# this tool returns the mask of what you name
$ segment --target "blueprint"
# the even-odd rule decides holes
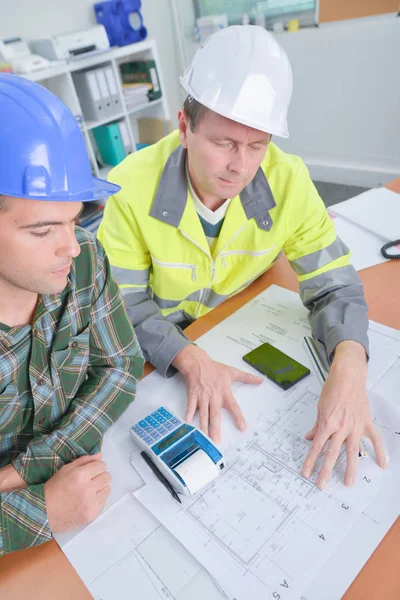
[[[95,600],[130,600],[135,597],[150,600],[223,600],[226,596],[204,569],[182,546],[171,534],[167,531],[130,494],[123,497],[108,511],[86,528],[70,542],[64,545],[63,550],[67,557],[73,565]]]
[[[153,481],[129,434],[130,425],[161,405],[165,405],[184,418],[187,402],[184,382],[180,374],[167,380],[154,372],[139,383],[137,398],[104,436],[103,457],[112,476],[112,492],[102,515],[87,527],[56,536],[57,541],[96,600],[124,600],[135,596],[148,599],[171,598],[186,600],[232,598],[269,598],[319,600],[339,600],[399,514],[400,477],[391,477],[398,463],[400,432],[400,333],[371,321],[369,334],[371,351],[368,386],[375,422],[384,440],[391,467],[385,472],[377,468],[369,443],[363,442],[370,455],[365,459],[360,459],[357,486],[349,490],[342,485],[344,456],[339,461],[332,481],[322,493],[315,488],[315,477],[307,481],[300,476],[300,467],[308,445],[303,436],[314,423],[320,384],[314,373],[295,388],[284,393],[266,379],[261,386],[234,385],[234,392],[248,423],[247,433],[238,432],[228,414],[224,415],[222,426],[222,448],[227,457],[226,486],[221,478],[200,495],[186,501],[180,513],[182,528],[176,527],[177,515],[175,503],[157,480]],[[312,369],[301,339],[311,333],[306,314],[297,294],[273,286],[197,341],[213,358],[241,369],[254,372],[241,358],[244,352],[267,340]],[[131,496],[138,489],[147,509]],[[153,506],[155,498],[160,498],[162,514]],[[138,470],[131,469],[130,459]]]
[[[259,386],[236,385],[235,395],[246,417],[249,427],[246,434],[238,434],[229,422],[224,425],[222,446],[228,467],[215,481],[194,497],[185,499],[181,508],[145,468],[135,452],[130,459],[147,484],[136,492],[136,496],[153,514],[204,566],[219,582],[229,595],[238,599],[263,598],[299,599],[316,579],[322,568],[357,528],[359,521],[365,518],[377,495],[392,497],[393,489],[400,486],[392,475],[399,469],[400,437],[400,406],[396,403],[400,364],[400,333],[371,322],[371,355],[368,383],[370,403],[375,425],[383,439],[390,467],[382,471],[376,464],[372,447],[368,440],[363,441],[368,456],[359,460],[356,484],[350,489],[343,485],[345,462],[344,451],[338,461],[331,481],[322,492],[315,487],[317,473],[309,480],[302,478],[301,469],[310,444],[303,437],[315,422],[320,383],[314,374],[287,392],[283,392],[267,380]],[[308,361],[302,344],[302,337],[310,333],[305,311],[297,295],[273,286],[200,339],[200,345],[215,358],[223,356],[225,362],[248,371],[253,370],[240,359],[246,350],[268,340],[304,364]],[[167,404],[182,415],[183,385],[179,378],[165,386],[152,384],[150,375],[142,394],[152,392],[151,401],[157,404],[159,398],[172,398]],[[393,505],[391,522],[399,515]],[[362,563],[357,567],[346,587],[356,575]],[[308,600],[320,600],[321,596],[310,596]],[[387,521],[382,527],[383,536],[387,529]],[[364,539],[358,539],[358,545],[365,545]]]

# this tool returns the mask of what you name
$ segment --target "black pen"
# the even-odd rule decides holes
[[[176,500],[181,504],[182,503],[180,498],[170,482],[168,480],[158,468],[145,451],[141,451],[141,455],[145,461],[151,469],[160,482],[169,490],[171,494],[174,498]]]

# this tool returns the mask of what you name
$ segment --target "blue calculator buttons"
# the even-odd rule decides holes
[[[132,430],[145,442],[150,445],[151,445],[166,437],[179,428],[183,423],[178,419],[164,407],[160,407],[160,408],[144,418],[134,425],[132,426]]]
[[[161,407],[158,412],[162,414],[161,415],[167,419],[171,418],[172,416],[173,415],[169,412],[163,407]]]
[[[159,423],[163,423],[167,421],[166,420],[161,414],[157,413],[153,413],[152,415]]]

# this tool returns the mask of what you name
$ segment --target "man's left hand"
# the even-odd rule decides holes
[[[324,460],[317,481],[317,485],[321,490],[325,487],[331,476],[333,468],[339,456],[342,445],[346,443],[346,460],[345,485],[350,486],[354,483],[359,455],[360,437],[367,437],[372,441],[378,464],[384,469],[387,465],[385,455],[381,439],[373,424],[366,389],[367,365],[364,347],[356,342],[350,341],[343,341],[336,347],[334,360],[322,391],[318,405],[317,421],[311,431],[306,434],[306,438],[312,442],[310,449],[304,463],[302,472],[305,477],[309,477],[313,472],[317,460],[329,439],[329,444],[324,454]]]

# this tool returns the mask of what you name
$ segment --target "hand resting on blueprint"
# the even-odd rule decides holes
[[[220,439],[221,417],[221,408],[226,408],[235,421],[238,428],[242,431],[246,429],[246,423],[242,412],[231,391],[231,385],[235,381],[252,384],[261,384],[264,379],[212,360],[205,351],[194,345],[189,345],[182,349],[177,355],[172,363],[184,376],[188,393],[188,405],[185,420],[191,422],[197,409],[199,410],[200,428],[217,443]]]
[[[324,460],[317,481],[317,486],[322,490],[329,480],[343,444],[346,443],[346,460],[345,485],[350,486],[354,483],[358,461],[360,437],[367,437],[372,441],[378,464],[384,469],[387,465],[385,455],[381,439],[373,424],[366,390],[367,368],[365,350],[359,343],[351,341],[343,341],[336,346],[334,359],[320,397],[318,408],[317,420],[311,431],[306,434],[306,438],[312,441],[311,446],[303,466],[303,476],[308,477],[312,474],[317,460],[329,440],[329,444],[324,454]]]

